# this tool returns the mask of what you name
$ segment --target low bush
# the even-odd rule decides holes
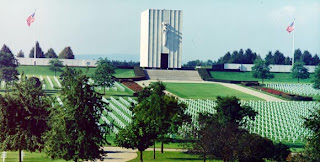
[[[312,97],[304,96],[297,95],[283,92],[281,91],[269,88],[267,88],[259,86],[253,86],[253,88],[264,91],[268,93],[269,93],[281,96],[282,97],[290,100],[301,101],[312,101],[313,99]]]

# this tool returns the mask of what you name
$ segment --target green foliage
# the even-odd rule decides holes
[[[299,83],[299,79],[305,79],[310,77],[310,75],[307,68],[304,67],[304,63],[299,61],[299,62],[294,63],[294,64],[291,70],[292,78],[296,78],[298,79],[298,83]]]
[[[308,129],[312,131],[312,135],[311,136],[308,140],[305,151],[306,156],[305,156],[308,160],[309,161],[319,161],[320,159],[320,144],[319,146],[320,140],[320,110],[318,107],[315,112],[310,115],[309,117],[305,118],[304,126]]]
[[[16,57],[19,57],[24,58],[24,52],[21,50],[20,50],[17,55]]]
[[[27,79],[23,73],[19,84],[15,84],[12,94],[7,94],[4,96],[0,96],[0,146],[1,150],[9,150],[13,151],[20,150],[26,150],[31,152],[35,152],[37,150],[41,151],[44,147],[44,142],[41,137],[47,129],[48,109],[50,106],[50,101],[43,91],[41,86],[37,86],[37,82],[35,78],[31,79]]]
[[[19,80],[18,79],[17,75],[19,75],[18,71],[16,69],[17,65],[18,67],[18,63],[17,61],[12,53],[4,53],[0,52],[0,79],[6,82],[6,86],[8,81],[8,83],[10,83],[15,80]]]
[[[233,161],[237,160],[242,161],[264,161],[264,159],[279,159],[284,160],[288,155],[288,148],[280,144],[280,146],[274,146],[271,140],[262,137],[256,134],[251,134],[246,130],[240,127],[246,125],[248,120],[253,120],[257,113],[250,107],[244,105],[240,106],[240,100],[235,97],[218,97],[216,109],[217,113],[213,114],[199,114],[199,123],[192,133],[193,140],[191,152],[198,154],[205,160],[209,157],[214,158],[220,158],[226,161]]]
[[[60,92],[61,98],[63,102],[63,106],[56,105],[52,110],[51,108],[49,126],[50,130],[45,135],[46,146],[45,151],[51,158],[56,159],[75,160],[73,161],[82,160],[88,160],[101,159],[104,154],[102,146],[107,143],[105,136],[108,131],[108,125],[104,124],[99,125],[99,121],[104,110],[104,103],[100,94],[97,93],[92,86],[88,84],[88,77],[81,72],[67,67],[61,76],[62,84],[62,88]]]
[[[238,51],[234,51],[232,54],[228,51],[224,56],[219,58],[217,62],[217,64],[232,63],[248,64],[252,64],[256,59],[260,59],[260,56],[254,52],[249,48],[244,52],[243,49],[241,49]]]
[[[114,82],[114,77],[115,71],[114,67],[110,65],[108,60],[106,59],[108,58],[102,59],[100,58],[98,62],[97,61],[97,65],[94,76],[93,77],[96,84],[97,85],[103,87],[104,91],[104,95],[105,93],[105,88],[108,87],[112,87]]]
[[[258,60],[255,60],[254,65],[252,68],[252,73],[253,77],[262,79],[262,85],[264,80],[265,79],[270,79],[274,77],[275,76],[270,73],[270,68],[268,63],[267,62],[260,59],[256,59]]]
[[[51,47],[50,49],[47,49],[49,50],[45,53],[45,57],[48,58],[58,58],[58,57],[55,52]]]
[[[12,54],[12,53],[9,47],[4,44],[0,51],[0,53],[7,53]]]
[[[75,57],[71,48],[72,47],[67,46],[69,47],[65,47],[60,53],[58,57],[58,58],[63,59],[74,59]]]
[[[314,79],[312,82],[314,83],[313,86],[314,88],[319,89],[320,89],[320,66],[319,64],[315,70]]]
[[[36,43],[36,58],[45,58],[44,53],[41,48],[38,41]],[[34,58],[34,47],[30,50],[29,57],[30,58]]]
[[[56,76],[56,72],[58,71],[62,71],[61,67],[63,67],[63,65],[62,61],[61,61],[57,58],[53,59],[49,61],[50,66],[50,70],[54,71],[55,72],[55,76]]]
[[[248,121],[244,118],[247,117],[251,120],[254,120],[254,117],[258,114],[250,107],[245,105],[241,106],[240,104],[240,100],[237,98],[233,96],[231,97],[222,97],[218,96],[217,99],[217,105],[215,108],[217,111],[216,115],[219,117],[219,123],[223,125],[230,124],[228,123],[233,123],[239,126],[243,125]]]
[[[197,60],[188,61],[187,63],[182,66],[184,67],[188,67],[203,66],[211,66],[213,65],[213,61],[209,59],[210,60],[204,61],[202,61],[197,59]]]

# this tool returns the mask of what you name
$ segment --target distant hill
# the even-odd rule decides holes
[[[75,54],[75,59],[81,59],[98,60],[99,58],[103,58],[107,57],[110,60],[128,61],[132,61],[136,62],[140,61],[139,56],[139,54]]]

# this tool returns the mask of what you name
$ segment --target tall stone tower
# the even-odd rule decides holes
[[[141,20],[140,53],[140,66],[150,68],[172,69],[176,69],[181,68],[182,48],[182,10],[167,10],[149,9],[141,13]]]

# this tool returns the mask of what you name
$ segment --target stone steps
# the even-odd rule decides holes
[[[161,70],[155,69],[157,70],[151,69],[144,70],[145,71],[149,79],[154,80],[174,80],[191,81],[202,81],[202,80],[197,71],[193,70]]]

